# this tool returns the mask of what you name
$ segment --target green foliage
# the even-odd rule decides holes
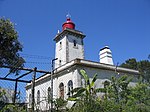
[[[124,62],[126,63],[123,63],[119,66],[123,67],[137,70],[138,69],[137,60],[134,58],[130,59],[129,59]]]
[[[65,106],[67,105],[67,101],[66,101],[61,98],[58,98],[54,100],[54,107],[56,108],[54,108],[56,112],[62,112],[63,111]]]
[[[22,67],[24,62],[25,62],[23,58],[21,56],[20,58],[19,52],[22,51],[22,46],[18,40],[18,34],[15,30],[14,25],[10,20],[2,18],[0,18],[0,66],[9,66],[18,67]],[[15,69],[10,69],[10,72],[14,72],[17,70]]]
[[[129,59],[124,62],[126,63],[123,63],[119,66],[132,69],[139,70],[139,72],[140,72],[143,79],[143,81],[149,82],[150,84],[150,61],[148,60],[144,60],[138,61],[134,58],[130,59]]]
[[[134,97],[135,102],[138,104],[150,105],[150,89],[147,84],[143,83],[139,83],[133,88],[132,89],[132,97]]]
[[[138,69],[142,74],[144,81],[149,82],[150,84],[150,61],[146,60],[141,60],[143,61],[139,61],[138,64]]]
[[[0,111],[1,112],[27,112],[25,108],[26,107],[20,107],[19,105],[7,104],[8,105],[4,105],[6,106],[1,110]]]
[[[68,100],[74,101],[76,102],[72,108],[67,111],[70,112],[150,112],[150,89],[148,85],[148,84],[140,82],[141,83],[137,83],[133,86],[130,86],[130,81],[131,83],[132,79],[125,75],[120,77],[121,78],[112,77],[111,81],[106,81],[102,84],[104,84],[104,88],[93,88],[95,87],[91,85],[95,85],[96,78],[96,74],[93,78],[91,82],[90,81],[88,76],[84,70],[81,70],[81,74],[84,78],[86,83],[84,84],[87,86],[83,87],[76,88],[73,90],[74,94],[73,97],[69,98]],[[97,94],[98,92],[102,92],[100,93],[104,96],[102,97],[98,97]]]
[[[72,107],[70,111],[86,112],[96,112],[96,110],[99,110],[99,102],[94,101],[97,100],[96,97],[97,90],[94,88],[96,79],[97,79],[97,74],[94,75],[91,81],[90,80],[88,76],[84,70],[81,70],[80,72],[83,77],[85,81],[85,87],[81,87],[75,88],[72,92],[75,94],[71,97],[67,99],[71,101],[76,101],[75,105]]]
[[[76,93],[71,97],[67,100],[72,100],[70,101],[74,100],[78,100],[78,98],[83,99],[81,98],[85,99],[83,98],[87,99],[91,99],[92,95],[96,95],[96,92],[95,94],[96,90],[94,88],[95,82],[97,78],[96,79],[97,75],[95,74],[91,82],[90,81],[89,77],[88,76],[84,70],[81,70],[80,72],[83,77],[85,81],[85,87],[80,87],[76,88],[71,92]]]
[[[2,100],[2,101],[0,101],[0,108],[1,108],[0,112],[26,112],[26,110],[25,106],[21,106],[18,104],[9,104],[9,103]],[[5,94],[9,94],[7,93],[6,92],[6,91],[0,87],[0,100],[1,100],[1,99]]]
[[[118,112],[149,112],[150,106],[150,90],[148,85],[144,83],[138,83],[134,86],[129,86],[131,79],[130,80],[127,76],[123,76],[119,78],[112,77],[110,85],[108,87],[108,99],[103,100],[101,104],[106,104],[102,106],[106,109],[110,111],[112,111],[114,110]]]
[[[114,100],[116,103],[120,103],[121,102],[122,103],[126,103],[128,99],[128,95],[130,94],[130,90],[128,86],[131,81],[131,79],[128,79],[126,75],[123,76],[118,79],[114,77],[112,77],[111,83],[109,87],[109,95],[110,99]]]
[[[5,94],[7,93],[4,91],[5,90],[0,87],[0,98]]]

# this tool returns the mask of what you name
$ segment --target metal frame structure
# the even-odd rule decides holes
[[[35,88],[34,90],[35,86],[35,82],[36,76],[37,71],[39,73],[49,73],[51,72],[40,70],[39,71],[36,67],[32,69],[28,68],[16,67],[5,66],[1,66],[1,68],[6,68],[10,69],[10,68],[19,70],[28,71],[27,73],[21,74],[23,75],[16,77],[18,78],[12,79],[14,78],[6,78],[11,74],[9,73],[4,77],[0,77],[0,80],[4,80],[11,81],[15,82],[15,87],[13,99],[13,104],[17,103],[16,102],[16,98],[17,92],[18,82],[28,83],[32,83],[31,92],[32,90],[32,109],[31,107],[32,110],[30,111],[34,112],[35,98],[34,99]],[[32,76],[32,80],[21,80],[21,78],[23,78],[25,76],[29,75],[31,73],[33,72]]]

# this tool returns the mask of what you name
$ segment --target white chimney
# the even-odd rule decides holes
[[[100,50],[99,54],[100,56],[99,55],[100,61],[100,63],[108,64],[111,65],[115,65],[113,64],[112,53],[109,47],[107,46],[106,46]]]

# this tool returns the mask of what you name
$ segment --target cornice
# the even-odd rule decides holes
[[[80,31],[67,28],[66,29],[59,33],[55,36],[54,41],[57,41],[62,37],[67,34],[72,35],[73,35],[80,38],[83,38],[87,35],[85,35]]]
[[[140,72],[136,70],[125,68],[117,66],[106,64],[101,63],[87,60],[82,59],[78,59],[78,58],[76,59],[71,61],[59,67],[54,70],[54,78],[55,76],[59,77],[58,76],[57,74],[61,74],[60,73],[65,71],[66,70],[70,69],[70,68],[79,66],[82,67],[87,67],[100,69],[105,70],[113,71],[119,73],[119,72],[122,73],[126,73],[128,75],[140,75]],[[52,74],[46,74],[40,77],[41,78],[36,79],[35,84],[37,85],[41,83],[42,82],[47,81],[51,75]],[[29,83],[26,87],[26,89],[29,89],[31,87],[31,83]]]

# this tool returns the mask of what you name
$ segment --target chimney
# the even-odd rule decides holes
[[[103,47],[105,48],[100,49],[99,55],[100,61],[100,63],[108,64],[111,65],[115,65],[113,63],[112,54],[110,48],[107,46]]]

